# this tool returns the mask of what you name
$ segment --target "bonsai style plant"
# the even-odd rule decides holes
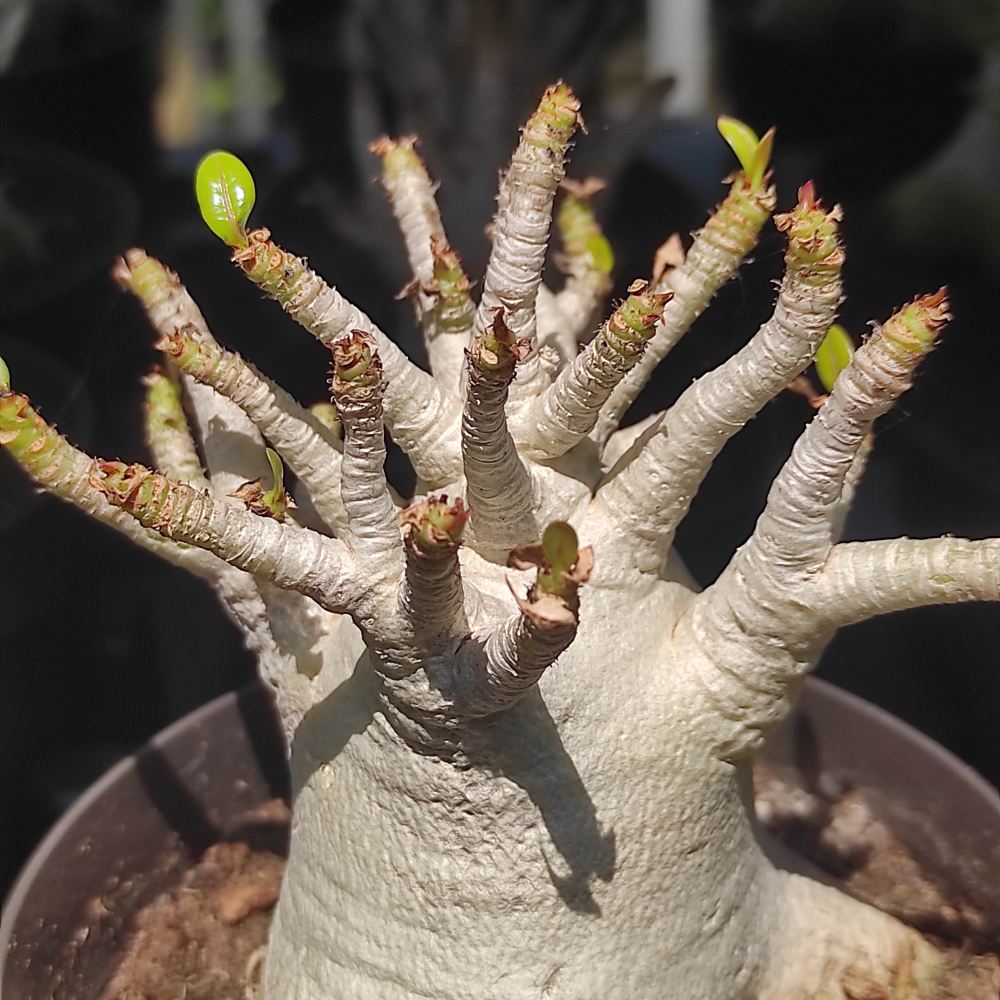
[[[307,409],[215,338],[176,275],[138,249],[126,254],[117,276],[144,304],[166,360],[148,379],[147,436],[157,469],[88,457],[56,434],[0,367],[0,441],[39,484],[210,582],[256,654],[287,734],[295,793],[290,855],[264,967],[264,998],[674,998],[678,1000],[938,997],[948,960],[912,928],[809,877],[776,867],[759,846],[751,814],[750,763],[838,626],[919,604],[1000,599],[1000,539],[837,541],[872,444],[872,425],[906,390],[949,319],[945,289],[918,297],[887,319],[857,351],[833,327],[841,294],[840,208],[826,208],[809,182],[775,223],[787,239],[785,270],[772,316],[737,354],[693,384],[667,412],[624,431],[616,428],[647,378],[750,252],[777,203],[767,170],[772,139],[729,119],[719,125],[742,163],[725,197],[686,251],[674,237],[588,341],[608,286],[613,257],[588,205],[596,184],[565,180],[566,157],[581,115],[575,95],[561,82],[545,91],[501,180],[490,258],[478,300],[445,234],[429,176],[409,137],[373,144],[414,275],[407,290],[425,337],[431,373],[412,364],[371,320],[262,228],[248,229],[254,181],[235,157],[214,152],[200,165],[196,188],[204,216],[248,278],[332,351],[331,404]],[[713,585],[698,593],[670,542],[723,444],[815,359],[829,390],[775,481],[754,532]],[[407,502],[384,479],[385,427],[412,460],[419,494]],[[554,293],[541,280],[559,185],[565,189],[556,214],[566,283]],[[297,512],[283,481],[283,462],[295,473],[303,502]]]

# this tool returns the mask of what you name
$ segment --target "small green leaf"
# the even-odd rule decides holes
[[[753,168],[754,156],[760,143],[758,136],[748,125],[737,119],[722,115],[717,118],[717,128],[722,137],[732,149],[739,161],[744,172],[749,176]]]
[[[195,193],[202,216],[209,229],[230,246],[247,246],[246,223],[255,202],[255,186],[252,175],[244,163],[231,153],[221,150],[215,150],[205,155],[199,163],[195,175]]]
[[[610,244],[606,237],[600,233],[593,233],[586,239],[586,248],[591,257],[595,269],[605,274],[610,274],[614,267],[614,254]]]
[[[775,131],[773,127],[766,132],[757,145],[753,154],[750,168],[747,172],[751,190],[756,191],[761,185],[769,163],[773,146]]]
[[[751,191],[756,191],[762,183],[770,160],[775,132],[774,128],[769,129],[762,137],[758,138],[755,132],[743,122],[727,116],[718,116],[717,127],[719,132],[735,153],[747,178]]]
[[[835,382],[841,371],[849,365],[854,355],[854,343],[842,326],[835,324],[829,330],[817,350],[815,361],[816,373],[827,392],[831,392]]]
[[[9,369],[3,358],[0,358],[0,390],[6,391],[10,390],[11,384]]]
[[[546,562],[555,575],[570,571],[577,561],[579,554],[577,534],[567,522],[557,521],[548,525],[544,531],[542,539],[542,547]]]
[[[290,505],[285,490],[283,480],[283,466],[279,456],[274,450],[269,447],[266,450],[266,455],[271,471],[273,479],[273,486],[261,496],[261,503],[269,509],[277,520],[283,520],[286,511]]]

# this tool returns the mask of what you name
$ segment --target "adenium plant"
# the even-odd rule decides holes
[[[219,344],[176,275],[138,249],[125,254],[116,276],[145,306],[165,361],[148,379],[147,437],[156,468],[88,458],[48,426],[0,365],[0,441],[39,484],[209,582],[244,633],[277,702],[289,746],[295,796],[290,854],[260,986],[266,1000],[536,998],[716,1000],[935,996],[947,960],[916,931],[816,880],[775,866],[759,845],[751,810],[751,762],[838,626],[922,604],[1000,599],[1000,540],[928,539],[843,543],[837,537],[872,445],[872,425],[906,390],[949,319],[945,290],[919,296],[890,317],[856,350],[834,324],[841,292],[840,208],[826,208],[810,183],[774,222],[788,242],[774,313],[736,355],[692,384],[669,410],[623,431],[617,426],[652,372],[753,248],[777,203],[767,170],[772,138],[727,119],[719,126],[742,162],[724,198],[686,251],[675,237],[600,323],[613,258],[589,204],[598,184],[565,179],[567,154],[581,117],[575,95],[561,82],[545,91],[501,180],[489,262],[478,298],[449,242],[413,138],[373,144],[414,275],[408,292],[425,339],[431,372],[420,369],[361,311],[262,228],[248,228],[254,181],[235,157],[217,152],[202,162],[196,187],[204,215],[249,280],[331,350],[331,403],[306,410],[248,362]],[[827,392],[774,483],[755,530],[712,586],[699,592],[670,545],[693,497],[726,441],[805,371],[818,353]],[[418,496],[402,500],[385,481],[385,428],[408,455],[418,476]],[[565,188],[555,215],[566,282],[554,292],[541,279],[559,186]],[[287,464],[326,531],[302,526],[281,479]]]

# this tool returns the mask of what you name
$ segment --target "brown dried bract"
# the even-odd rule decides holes
[[[587,200],[607,188],[607,181],[598,177],[590,176],[581,180],[566,178],[561,182],[560,187],[573,197],[582,201]]]
[[[669,271],[684,264],[686,257],[681,238],[679,234],[673,233],[657,249],[654,255],[652,270],[652,285],[657,285],[665,275]]]

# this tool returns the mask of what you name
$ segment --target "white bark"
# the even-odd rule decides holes
[[[756,244],[758,235],[774,207],[776,195],[772,187],[749,192],[739,174],[729,194],[698,233],[683,262],[668,269],[656,285],[656,290],[674,293],[663,319],[641,360],[616,389],[605,406],[591,436],[602,447],[617,428],[627,411],[660,363],[708,305],[717,290],[735,274],[744,258]]]
[[[431,488],[439,488],[456,479],[460,473],[461,460],[454,432],[460,420],[461,403],[455,394],[446,390],[430,375],[414,365],[368,316],[310,269],[303,260],[280,249],[271,240],[267,230],[257,230],[250,234],[250,248],[234,253],[234,259],[254,282],[279,302],[291,316],[321,342],[328,345],[355,330],[364,331],[375,339],[387,382],[385,401],[386,421],[394,438],[411,460],[419,478]]]
[[[774,316],[743,351],[644,428],[609,436],[648,374],[751,248],[775,198],[740,181],[664,282],[675,295],[644,359],[606,395],[627,366],[602,356],[603,340],[557,375],[551,354],[536,352],[522,365],[507,403],[515,363],[541,312],[562,313],[539,286],[552,203],[578,110],[567,87],[547,90],[504,179],[461,419],[459,395],[414,367],[357,309],[258,229],[234,256],[249,276],[325,343],[336,341],[334,387],[346,432],[342,465],[343,541],[253,514],[219,497],[253,475],[264,459],[259,432],[231,401],[188,379],[213,496],[179,427],[155,427],[151,442],[167,467],[196,485],[181,485],[141,467],[90,461],[35,421],[23,397],[0,391],[0,441],[40,483],[149,547],[210,573],[274,687],[291,745],[295,805],[290,853],[264,971],[264,1000],[582,1000],[856,1000],[861,997],[932,1000],[941,959],[933,947],[895,920],[814,882],[776,869],[759,845],[751,809],[750,757],[791,704],[799,681],[839,624],[923,603],[1000,598],[1000,539],[837,543],[840,528],[870,445],[871,424],[903,392],[947,317],[943,292],[915,300],[858,350],[776,479],[754,533],[714,584],[700,595],[666,545],[720,445],[806,364],[840,297],[829,217],[813,218],[811,187],[801,201],[807,257],[790,265]],[[179,327],[216,350],[203,319],[174,277],[140,254],[118,269],[166,339]],[[465,514],[454,500],[422,499],[404,514],[402,533],[384,476],[383,399],[388,422],[425,481],[471,501],[470,544],[457,548]],[[570,570],[559,547],[536,581],[503,565],[509,549],[555,518],[570,522],[596,561],[591,578],[581,552]],[[305,420],[277,390],[234,369],[220,382],[293,453]],[[424,186],[412,232],[414,270],[426,273],[423,238],[434,227]],[[520,451],[506,424],[534,414]],[[522,549],[512,566],[540,559]],[[617,467],[593,497],[608,463]],[[581,441],[604,399],[599,424]]]
[[[196,346],[181,331],[159,344],[190,378],[211,388],[237,405],[286,462],[308,492],[311,503],[325,524],[337,535],[346,528],[346,515],[340,493],[341,451],[337,440],[314,415],[300,405],[286,392],[238,355],[213,345]]]

